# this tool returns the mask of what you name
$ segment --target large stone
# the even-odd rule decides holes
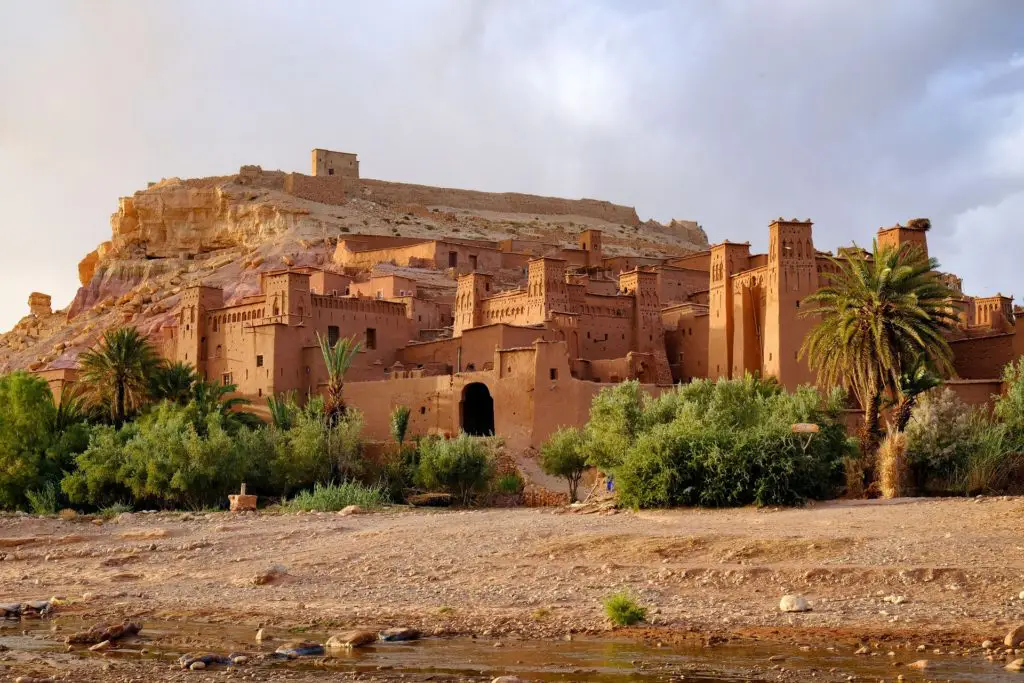
[[[807,600],[802,595],[785,595],[780,601],[779,606],[779,610],[783,612],[792,613],[806,612],[811,611],[811,607]]]
[[[410,628],[390,628],[379,632],[379,639],[383,641],[394,642],[398,642],[416,640],[421,636],[418,630]]]
[[[1024,642],[1024,623],[1017,626],[1006,635],[1004,639],[1004,645],[1007,647],[1015,648]]]
[[[1024,659],[1016,659],[1011,662],[1004,667],[1006,671],[1019,672],[1024,670]]]
[[[378,635],[370,631],[359,630],[355,630],[334,635],[329,638],[326,644],[327,649],[349,649],[362,647],[377,641]]]
[[[923,660],[918,660],[907,665],[907,668],[923,670],[932,668],[931,661],[922,659]]]

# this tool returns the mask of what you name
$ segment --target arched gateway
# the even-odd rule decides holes
[[[487,385],[477,382],[465,385],[460,403],[460,426],[465,433],[475,436],[486,436],[495,434],[494,409],[493,401]]]

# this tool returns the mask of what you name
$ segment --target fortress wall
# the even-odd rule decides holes
[[[367,199],[384,203],[411,204],[513,213],[544,215],[573,215],[593,218],[610,222],[638,226],[639,220],[634,208],[594,199],[580,199],[576,200],[515,193],[496,193],[399,183],[377,180],[361,179],[362,196]]]
[[[497,193],[438,187],[338,176],[310,176],[298,173],[287,173],[284,182],[284,190],[294,196],[326,204],[341,205],[356,195],[372,201],[398,206],[422,205],[427,207],[442,206],[470,210],[542,215],[570,215],[593,218],[619,224],[639,225],[640,221],[634,208],[594,199],[568,199],[516,193]]]
[[[298,173],[287,173],[284,180],[284,191],[297,197],[321,203],[333,205],[341,205],[346,203],[350,197],[358,191],[359,178],[348,178],[340,176],[310,176]]]
[[[950,345],[954,355],[954,366],[959,379],[995,379],[1001,377],[1005,365],[1016,358],[1014,347],[1015,333],[1005,333],[980,338],[953,340]]]

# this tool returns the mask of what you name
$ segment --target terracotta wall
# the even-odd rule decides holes
[[[977,406],[992,406],[995,397],[1001,394],[1003,390],[1003,383],[997,379],[991,380],[951,380],[944,385],[952,390],[965,404]]]
[[[399,360],[408,367],[438,363],[448,364],[457,369],[461,350],[462,369],[468,371],[470,366],[479,371],[493,364],[495,350],[499,348],[512,348],[530,346],[536,339],[553,340],[559,339],[557,333],[547,329],[518,327],[504,324],[493,324],[466,330],[462,336],[429,342],[411,344],[398,352]]]
[[[358,191],[359,183],[358,178],[338,176],[310,176],[298,173],[287,173],[284,179],[284,191],[297,197],[320,203],[335,205],[342,205],[346,203],[351,195]]]
[[[662,319],[665,330],[665,340],[666,350],[673,376],[673,380],[677,382],[706,377],[708,373],[707,362],[708,356],[709,322],[707,310],[693,306],[686,306],[662,310]]]
[[[501,269],[505,255],[496,249],[480,246],[470,246],[449,241],[423,241],[409,245],[363,250],[358,249],[355,242],[340,241],[335,249],[334,262],[344,267],[368,270],[381,263],[393,263],[400,266],[413,267],[424,267],[442,270],[453,267],[460,273],[476,271],[492,272]],[[451,265],[454,252],[454,266]]]
[[[1003,367],[1016,357],[1014,346],[1016,335],[1012,333],[1007,333],[978,338],[957,340],[950,343],[954,356],[954,366],[959,379],[996,379],[1002,376]]]
[[[364,282],[353,282],[349,287],[349,293],[354,296],[361,296],[373,298],[393,299],[397,297],[415,296],[417,285],[416,280],[396,275],[386,275],[384,276],[375,276]]]
[[[700,270],[676,268],[660,268],[657,272],[657,282],[659,299],[662,305],[689,301],[691,296],[696,292],[707,290],[709,286],[709,272]]]

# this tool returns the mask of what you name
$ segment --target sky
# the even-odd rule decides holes
[[[945,269],[962,275],[968,293],[1024,295],[1021,241],[1024,236],[1024,4],[1018,0],[621,0],[288,0],[179,0],[174,2],[0,1],[0,330],[9,329],[26,311],[30,291],[47,292],[61,308],[76,294],[78,260],[108,237],[117,199],[162,178],[228,174],[245,164],[307,172],[313,146],[358,153],[363,177],[476,189],[604,199],[636,207],[641,219],[688,219],[700,222],[712,240],[750,241],[756,252],[766,248],[768,222],[778,216],[813,219],[817,249],[869,243],[876,229],[915,217],[931,217],[930,249]]]

